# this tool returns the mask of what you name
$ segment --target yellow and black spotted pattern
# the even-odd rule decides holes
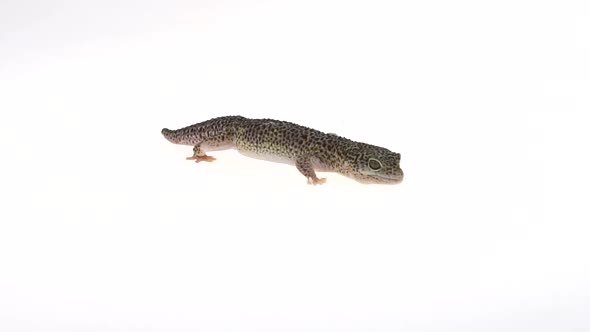
[[[284,121],[269,119],[251,119],[239,116],[226,116],[212,119],[176,130],[163,129],[161,134],[172,143],[193,146],[193,156],[187,159],[211,161],[215,158],[206,155],[207,151],[226,148],[234,148],[247,155],[259,157],[263,159],[291,161],[312,185],[324,183],[325,179],[318,178],[315,171],[329,171],[339,173],[363,183],[397,184],[403,180],[403,172],[400,166],[400,154],[381,147],[355,141],[333,134],[329,134],[310,128]]]

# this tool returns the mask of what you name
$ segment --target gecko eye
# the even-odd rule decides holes
[[[382,167],[382,165],[380,161],[376,159],[372,158],[370,158],[368,162],[368,165],[371,170],[376,171],[380,170]]]

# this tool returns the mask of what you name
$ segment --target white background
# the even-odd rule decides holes
[[[0,203],[0,331],[590,331],[589,123],[586,117],[590,108],[590,5],[584,1],[141,1],[1,1],[0,5]],[[211,164],[185,161],[192,148],[170,144],[159,133],[163,127],[174,129],[219,116],[232,114],[287,120],[401,152],[405,181],[397,186],[362,185],[336,174],[319,174],[329,179],[324,186],[309,186],[294,167],[249,159],[233,151],[210,153],[219,159]]]

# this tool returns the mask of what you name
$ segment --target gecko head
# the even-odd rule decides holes
[[[356,180],[363,183],[386,184],[396,184],[403,181],[404,174],[400,166],[401,155],[398,153],[392,152],[384,148],[374,146],[370,146],[370,148],[365,147],[364,152],[360,154],[356,162],[356,171],[353,177]]]

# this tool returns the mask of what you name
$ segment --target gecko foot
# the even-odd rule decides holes
[[[203,156],[194,156],[188,157],[185,159],[190,160],[194,160],[196,164],[197,163],[202,162],[200,161],[212,162],[217,159],[211,156],[205,155]]]
[[[321,185],[325,183],[326,183],[326,178],[319,178],[315,177],[317,178],[308,178],[308,184],[315,185]]]

